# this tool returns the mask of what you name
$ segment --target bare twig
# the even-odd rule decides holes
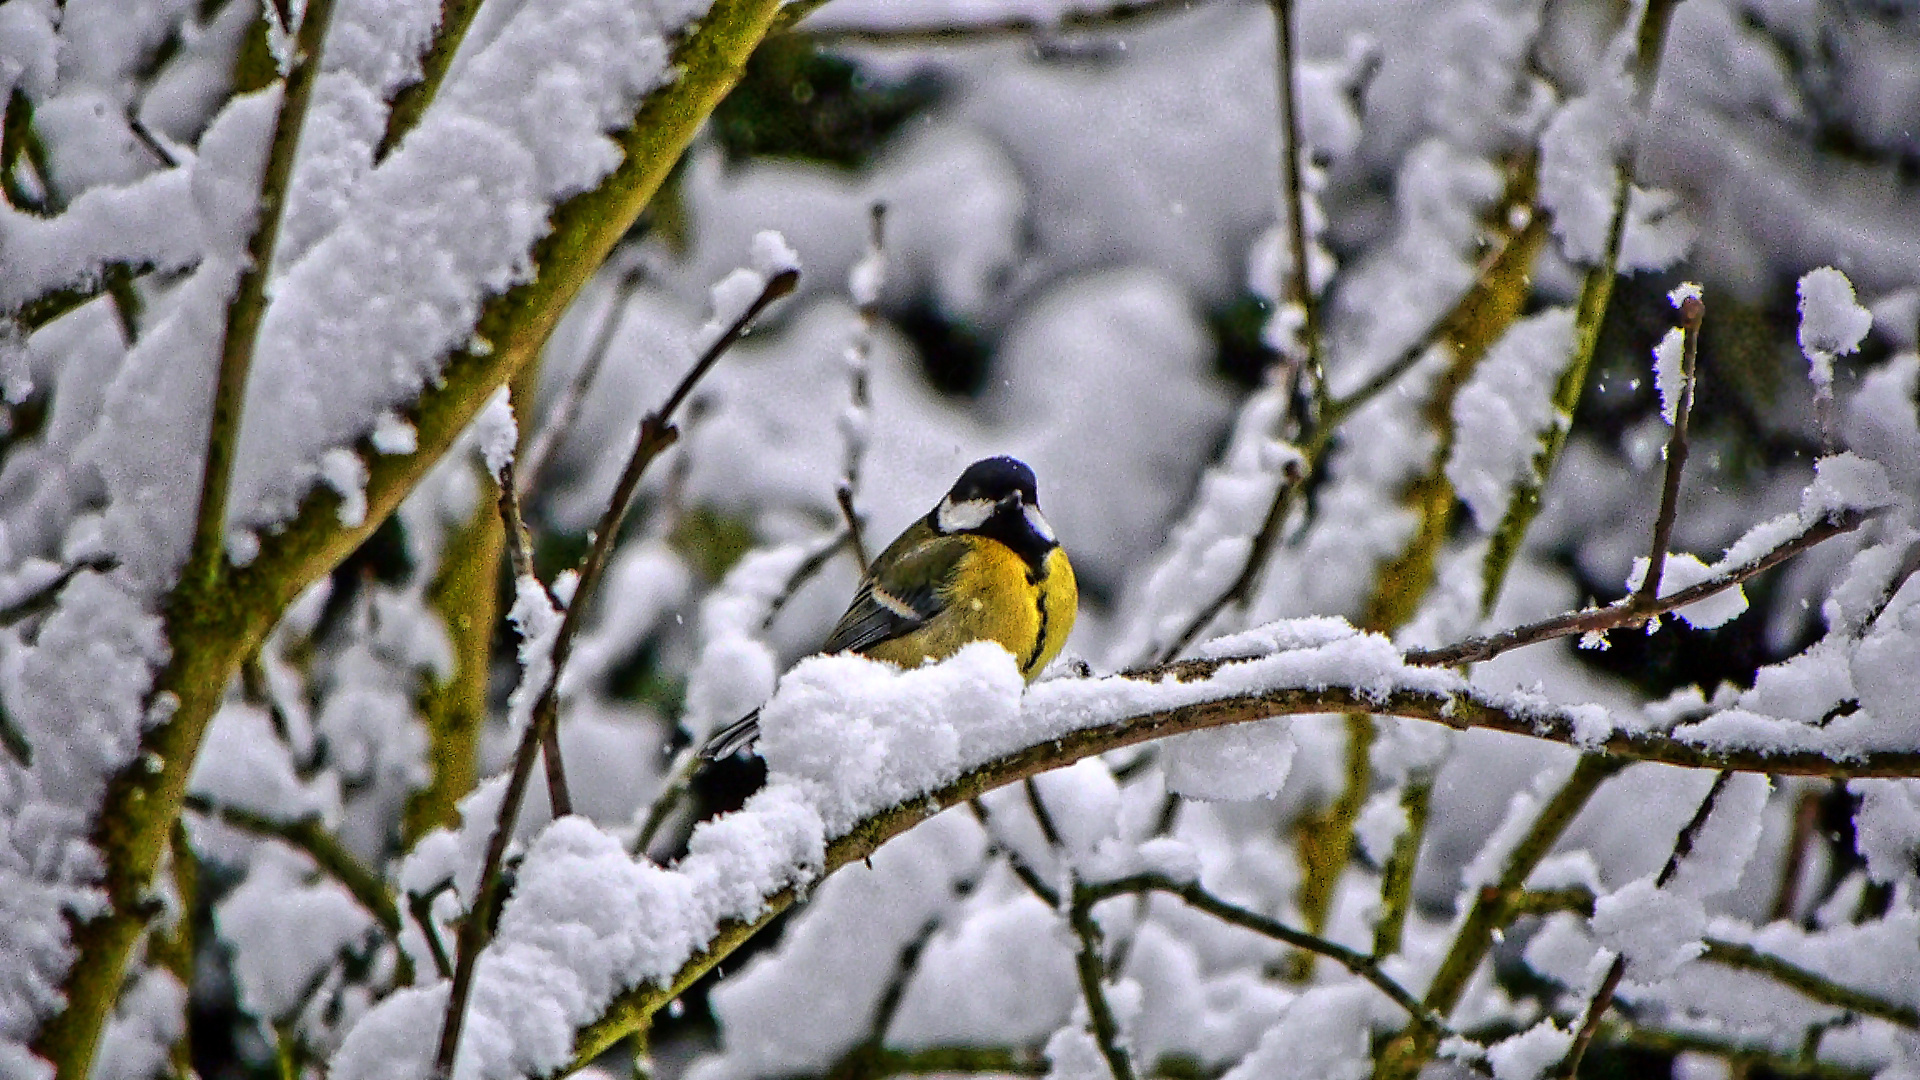
[[[1771,915],[1772,920],[1791,919],[1797,904],[1799,886],[1809,846],[1818,833],[1822,796],[1818,790],[1806,790],[1801,793],[1794,817],[1794,823],[1785,851]]]
[[[1385,972],[1373,957],[1220,899],[1196,883],[1176,881],[1163,875],[1147,873],[1083,887],[1082,892],[1089,904],[1118,895],[1164,892],[1178,897],[1191,906],[1217,918],[1294,947],[1332,959],[1379,990],[1407,1013],[1414,1025],[1442,1034],[1449,1032],[1444,1020]]]
[[[761,632],[768,630],[784,607],[803,586],[821,571],[837,552],[849,543],[849,534],[843,531],[836,534],[823,543],[797,566],[780,592],[770,602],[761,623]]]
[[[645,468],[678,438],[671,419],[702,378],[769,305],[794,290],[799,272],[790,268],[769,279],[759,296],[707,349],[659,409],[642,419],[633,452],[597,525],[594,542],[580,564],[576,587],[553,641],[549,673],[519,744],[479,879],[478,895],[470,906],[472,914],[462,924],[456,942],[455,972],[435,1061],[435,1076],[451,1077],[474,970],[486,932],[484,913],[491,906],[535,757],[557,712],[559,684],[584,612],[590,604]]]
[[[1473,638],[1440,648],[1409,651],[1405,658],[1408,663],[1429,666],[1448,666],[1485,661],[1513,649],[1555,638],[1641,625],[1657,615],[1689,605],[1736,586],[1826,540],[1859,528],[1872,513],[1849,509],[1820,520],[1778,546],[1740,566],[1653,601],[1642,603],[1633,597],[1611,605],[1564,614],[1488,636]]]
[[[1887,1021],[1909,1029],[1920,1028],[1920,1013],[1910,1005],[1889,1000],[1871,993],[1842,985],[1818,973],[1779,957],[1764,953],[1748,945],[1707,937],[1701,960],[1766,975],[1816,1001]]]
[[[699,753],[698,745],[689,745],[678,752],[667,768],[667,779],[651,804],[630,848],[630,852],[636,857],[645,856],[658,831],[685,796],[704,762]]]
[[[836,501],[842,515],[846,530],[842,535],[851,548],[862,574],[866,573],[871,564],[869,553],[861,536],[862,524],[853,502],[854,494],[850,479],[838,485],[836,489]]]
[[[523,494],[537,485],[555,450],[575,421],[588,391],[601,371],[630,300],[643,279],[642,269],[636,265],[621,277],[615,287],[614,296],[583,361],[554,404],[545,423],[535,432],[524,454],[521,487]]]
[[[1119,29],[1131,23],[1190,11],[1205,0],[1120,0],[1102,10],[1077,11],[1055,20],[1016,15],[997,21],[985,21],[956,26],[914,25],[832,28],[799,30],[823,45],[873,45],[906,46],[983,44],[1012,37],[1025,37],[1070,32]],[[796,0],[783,8],[770,34],[793,29],[800,20],[824,4],[826,0]]]
[[[61,591],[81,572],[107,573],[118,565],[117,560],[107,556],[95,556],[79,560],[62,568],[56,575],[37,588],[0,610],[0,628],[11,626],[24,619],[47,610]]]
[[[1352,392],[1320,404],[1321,414],[1312,428],[1312,435],[1301,449],[1304,462],[1289,461],[1260,528],[1255,532],[1246,561],[1234,581],[1195,615],[1156,657],[1163,664],[1177,657],[1229,606],[1246,601],[1269,558],[1291,511],[1302,480],[1318,472],[1333,443],[1332,435],[1341,423],[1395,383],[1422,360],[1448,326],[1457,320],[1465,306],[1479,293],[1488,274],[1496,268],[1514,240],[1511,236],[1481,260],[1473,283],[1401,355]]]
[[[1638,144],[1638,125],[1645,122],[1657,80],[1667,29],[1679,0],[1648,0],[1637,31],[1634,64],[1634,99],[1626,137],[1618,152],[1613,171],[1616,187],[1606,242],[1600,260],[1587,272],[1578,301],[1572,358],[1556,384],[1552,400],[1556,415],[1566,421],[1549,425],[1534,458],[1534,473],[1519,483],[1498,526],[1491,535],[1482,564],[1481,616],[1490,616],[1508,572],[1541,506],[1541,495],[1572,427],[1570,422],[1585,386],[1619,270],[1619,260],[1627,224]]]
[[[1373,953],[1375,957],[1394,955],[1400,952],[1406,919],[1412,906],[1413,887],[1419,852],[1429,814],[1433,789],[1433,771],[1427,770],[1409,778],[1401,794],[1401,804],[1406,817],[1406,825],[1395,841],[1381,874],[1381,915],[1375,923]]]
[[[1680,304],[1683,338],[1683,358],[1682,381],[1666,453],[1665,478],[1645,575],[1631,602],[1634,606],[1645,606],[1656,602],[1676,517],[1680,483],[1689,448],[1688,432],[1690,412],[1695,394],[1696,360],[1701,325],[1704,315],[1704,302],[1696,295],[1689,295]]]
[[[1627,956],[1623,953],[1615,956],[1606,974],[1587,1005],[1575,1036],[1560,1065],[1559,1074],[1571,1080],[1577,1075],[1579,1065],[1598,1030],[1601,1018],[1609,1007],[1625,972]],[[1691,817],[1677,835],[1672,851],[1655,881],[1656,888],[1668,885],[1693,847],[1725,788],[1735,774],[1723,770],[1718,774]],[[1692,325],[1697,329],[1697,318]]]
[[[871,552],[863,540],[864,523],[854,504],[859,485],[861,460],[866,450],[871,400],[869,366],[876,329],[880,318],[879,299],[885,273],[885,203],[876,202],[870,206],[867,250],[849,275],[849,290],[859,310],[859,325],[846,354],[850,380],[850,404],[842,425],[845,448],[843,475],[835,494],[846,526],[848,538],[862,575],[869,569]]]
[[[433,898],[441,890],[437,889],[425,894],[408,893],[408,911],[414,920],[426,942],[437,972],[441,978],[451,978],[453,972],[452,965],[438,930],[432,911]],[[441,885],[443,889],[451,886],[451,879]]]
[[[993,845],[1006,856],[1010,868],[1021,882],[1038,898],[1050,908],[1057,910],[1061,907],[1061,897],[1019,854],[1012,846],[999,837],[993,824],[991,814],[978,797],[968,799],[969,808]]]
[[[1306,456],[1309,465],[1303,468],[1298,459],[1289,459],[1284,465],[1265,518],[1255,534],[1240,572],[1226,590],[1194,615],[1157,658],[1160,663],[1166,663],[1187,649],[1204,629],[1228,607],[1246,600],[1277,543],[1302,482],[1311,470],[1316,469],[1328,443],[1322,438],[1309,446]],[[1322,427],[1315,430],[1324,437],[1328,429]]]
[[[190,588],[207,589],[219,582],[225,564],[224,543],[230,479],[237,451],[240,416],[259,328],[266,306],[266,280],[273,261],[285,201],[313,87],[321,65],[321,52],[334,0],[309,0],[300,24],[291,70],[287,74],[260,188],[255,228],[249,239],[244,266],[226,314],[191,551],[181,581]]]
[[[1105,992],[1106,964],[1101,952],[1101,934],[1092,917],[1092,893],[1084,886],[1076,885],[1074,898],[1069,910],[1069,924],[1077,939],[1075,965],[1094,1038],[1114,1080],[1135,1080],[1132,1059],[1123,1043],[1118,1023]]]
[[[1293,0],[1270,0],[1276,28],[1278,110],[1279,114],[1283,211],[1287,218],[1289,248],[1292,261],[1288,302],[1299,305],[1302,317],[1301,334],[1307,378],[1311,380],[1316,424],[1326,415],[1329,398],[1321,357],[1318,304],[1311,283],[1308,261],[1309,250],[1304,217],[1304,196],[1300,162],[1304,148],[1301,142],[1295,83],[1296,58],[1293,37]]]
[[[400,914],[396,903],[382,880],[339,841],[321,822],[317,816],[307,816],[290,821],[273,818],[239,807],[216,803],[200,795],[190,794],[184,799],[186,808],[248,833],[279,840],[308,856],[321,870],[347,889],[357,902],[375,918],[389,935],[397,937],[400,930]]]
[[[508,556],[515,578],[538,582],[556,611],[562,607],[550,584],[540,579],[535,571],[531,537],[521,509],[513,461],[502,463],[498,483],[498,506],[504,527]],[[572,805],[558,734],[558,723],[548,725],[541,742],[541,754],[544,762],[551,814],[555,819],[573,814]]]

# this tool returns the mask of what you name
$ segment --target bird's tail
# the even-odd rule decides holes
[[[758,718],[760,710],[757,709],[714,733],[700,750],[700,757],[709,762],[724,760],[741,750],[750,747],[759,737]]]

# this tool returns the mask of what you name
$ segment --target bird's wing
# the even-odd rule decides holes
[[[970,547],[962,536],[934,536],[909,544],[899,553],[891,549],[874,563],[879,571],[865,578],[857,595],[822,647],[825,652],[862,651],[917,630],[946,609],[949,587],[959,563]]]

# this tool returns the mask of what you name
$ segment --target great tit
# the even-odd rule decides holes
[[[1035,476],[1027,464],[1002,455],[977,461],[966,469],[942,500],[892,542],[868,568],[852,603],[828,637],[822,652],[850,651],[907,668],[948,658],[972,641],[999,642],[1018,660],[1022,674],[1030,682],[1059,654],[1077,614],[1077,587],[1071,564],[1038,506]],[[758,710],[714,734],[700,752],[707,761],[721,760],[750,745],[758,736]]]

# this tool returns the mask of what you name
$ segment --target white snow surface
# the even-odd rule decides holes
[[[1574,342],[1574,311],[1569,308],[1557,308],[1519,320],[1488,351],[1454,399],[1452,412],[1456,431],[1445,473],[1483,531],[1492,531],[1505,515],[1512,492],[1532,476],[1537,440],[1553,423],[1565,421],[1556,414],[1552,397],[1561,373],[1571,360]]]

